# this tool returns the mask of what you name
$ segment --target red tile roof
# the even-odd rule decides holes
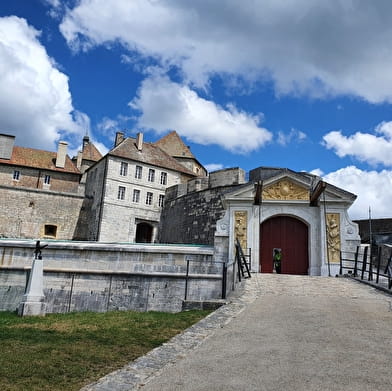
[[[184,143],[181,138],[176,131],[173,131],[168,134],[159,140],[153,143],[170,155],[174,157],[190,158],[195,159],[194,155],[192,153],[189,148]]]
[[[65,168],[59,168],[55,165],[57,154],[56,152],[53,152],[22,147],[14,146],[13,149],[12,155],[10,160],[6,159],[0,159],[0,164],[4,164],[27,167],[39,169],[43,169],[61,172],[65,172],[77,174],[80,174],[80,172],[72,162],[68,155],[66,157],[65,164]]]
[[[101,159],[102,158],[102,154],[100,153],[93,143],[88,142],[84,147],[83,150],[83,159],[94,161],[97,161]]]

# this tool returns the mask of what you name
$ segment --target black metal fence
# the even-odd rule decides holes
[[[381,286],[386,287],[391,291],[392,285],[392,246],[384,245],[375,247],[365,246],[358,246],[355,252],[342,251],[340,254],[340,275],[347,274],[358,279],[363,280],[370,281]]]

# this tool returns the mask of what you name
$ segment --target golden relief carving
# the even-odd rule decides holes
[[[339,213],[327,213],[326,217],[327,223],[326,221],[327,231],[327,242],[328,256],[329,262],[336,263],[340,263],[340,251],[341,247],[340,232],[340,217]]]
[[[247,212],[245,211],[235,211],[234,213],[235,225],[235,238],[239,240],[241,246],[244,251],[247,247]]]
[[[279,181],[268,187],[263,190],[263,199],[266,200],[309,200],[309,191],[305,188],[298,185],[286,179]]]

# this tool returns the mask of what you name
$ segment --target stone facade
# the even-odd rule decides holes
[[[73,239],[77,233],[77,227],[85,223],[82,217],[82,206],[84,201],[84,197],[77,194],[61,193],[49,191],[24,188],[13,188],[5,186],[0,186],[1,199],[0,230],[0,237],[21,238],[37,238],[64,239]]]
[[[212,245],[214,244],[216,228],[216,222],[223,217],[225,210],[223,203],[223,195],[238,187],[239,184],[244,183],[245,179],[243,170],[236,168],[217,171],[210,174],[209,178],[196,178],[190,181],[186,184],[182,184],[169,188],[166,193],[166,199],[164,208],[162,210],[159,229],[159,241],[162,243],[192,243]]]
[[[105,157],[87,171],[86,190],[86,197],[89,201],[91,209],[89,213],[90,217],[88,240],[93,240],[109,242],[157,242],[157,230],[164,201],[166,188],[182,183],[196,176],[159,148],[151,143],[145,143],[139,135],[137,139],[127,138],[117,138],[120,142]]]
[[[156,242],[159,219],[167,187],[186,182],[197,175],[154,144],[143,142],[143,135],[139,134],[136,139],[124,137],[123,133],[117,133],[114,147],[104,158],[89,140],[88,136],[83,137],[83,148],[72,161],[66,154],[67,144],[60,141],[57,153],[14,146],[14,136],[0,135],[1,146],[0,157],[0,206],[2,213],[0,220],[0,235],[6,237],[47,238],[119,242]],[[176,139],[180,148],[186,148],[183,143]],[[189,152],[185,157],[191,160],[193,155]]]

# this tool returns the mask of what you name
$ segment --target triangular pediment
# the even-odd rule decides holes
[[[257,182],[250,182],[240,186],[236,189],[224,195],[224,201],[226,202],[253,203],[251,204],[267,201],[276,201],[284,202],[289,201],[310,202],[310,196],[311,190],[316,183],[311,176],[300,173],[290,173],[284,172],[265,180],[261,183],[262,189],[262,197],[258,200],[257,191]],[[355,195],[333,185],[326,183],[326,187],[323,193],[319,198],[319,202],[324,200],[329,203],[332,202],[342,202],[352,204],[356,197]]]
[[[289,177],[286,176],[270,184],[263,186],[262,197],[263,200],[294,200],[309,201],[309,188],[306,186],[295,181]]]

